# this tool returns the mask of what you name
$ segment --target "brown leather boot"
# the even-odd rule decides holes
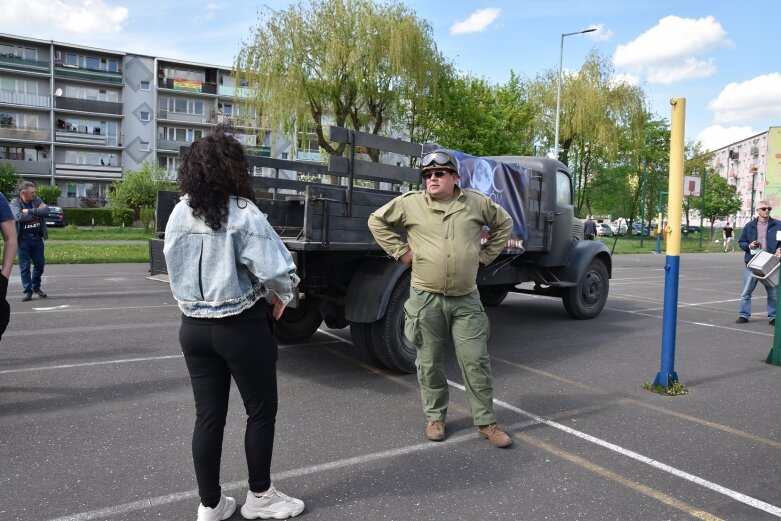
[[[496,422],[488,425],[478,426],[478,430],[481,437],[488,439],[494,447],[503,448],[508,447],[512,445],[512,440]]]
[[[428,421],[426,425],[425,432],[426,438],[432,441],[443,441],[445,437],[445,423],[441,421]]]

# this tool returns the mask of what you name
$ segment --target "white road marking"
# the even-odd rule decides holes
[[[35,311],[51,311],[51,310],[68,308],[71,306],[69,305],[65,304],[63,305],[48,307],[43,307],[39,308],[37,307],[31,308]]]

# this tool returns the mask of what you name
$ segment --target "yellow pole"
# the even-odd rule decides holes
[[[668,214],[667,243],[666,254],[676,256],[680,255],[683,187],[684,157],[684,143],[685,109],[686,102],[685,98],[675,98],[670,101],[672,108],[670,154],[670,164],[668,198]]]

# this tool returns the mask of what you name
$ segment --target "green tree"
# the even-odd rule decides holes
[[[329,154],[342,155],[346,145],[332,146],[323,127],[328,123],[378,133],[387,125],[388,118],[408,112],[413,107],[420,111],[434,93],[440,76],[448,69],[433,39],[431,27],[401,3],[376,4],[369,0],[310,0],[283,10],[263,10],[248,42],[242,42],[234,67],[236,76],[254,88],[254,95],[239,101],[253,106],[271,128],[291,132],[312,122],[320,147]],[[377,152],[369,151],[373,161],[378,159]]]
[[[57,185],[37,184],[36,189],[37,196],[41,198],[47,205],[52,206],[56,206],[58,197],[61,195],[61,190]]]
[[[712,177],[717,175],[715,171],[710,166],[714,153],[703,150],[700,141],[686,143],[685,147],[684,176],[697,176],[704,177],[706,183],[712,180]],[[683,196],[683,209],[682,219],[687,226],[689,225],[689,214],[693,210],[699,213],[701,209],[702,198],[693,196]],[[705,214],[702,219],[706,219]]]
[[[0,163],[0,191],[9,199],[15,194],[17,186],[20,180],[16,175],[13,166],[9,163]]]
[[[581,194],[579,210],[587,203],[590,183],[595,177],[595,171],[590,170],[620,160],[633,172],[639,171],[641,162],[640,153],[643,148],[643,130],[648,117],[645,94],[641,88],[622,82],[616,82],[611,62],[594,51],[588,57],[577,74],[562,74],[559,144],[559,159],[566,164],[577,155],[578,162],[573,168],[577,170],[578,190]],[[533,123],[538,143],[554,148],[558,71],[550,70],[537,77],[529,86],[529,100],[533,109]]]
[[[122,209],[132,209],[134,213],[134,219],[142,219],[145,230],[149,230],[149,224],[154,216],[154,208],[158,191],[165,190],[178,190],[176,184],[166,178],[166,170],[149,162],[144,162],[140,169],[126,171],[123,178],[114,182],[109,193],[109,201],[116,225],[121,221]]]
[[[513,73],[506,85],[491,85],[486,80],[469,76],[459,76],[451,79],[440,89],[441,99],[440,114],[434,121],[433,136],[436,142],[445,147],[460,150],[475,156],[508,155],[526,155],[532,152],[533,136],[530,123],[531,117],[530,108],[526,100],[526,89],[519,77]]]
[[[741,200],[739,195],[735,186],[730,185],[727,180],[714,172],[709,170],[707,175],[704,196],[705,200],[703,217],[709,222],[710,235],[712,241],[714,223],[716,219],[724,218],[737,212],[741,207]],[[689,196],[690,204],[697,209],[702,208],[702,197],[697,197]]]

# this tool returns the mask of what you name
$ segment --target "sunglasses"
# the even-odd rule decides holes
[[[439,170],[441,171],[433,171],[423,172],[421,177],[425,180],[429,180],[433,176],[438,177],[436,178],[441,178],[446,175],[453,173],[450,171],[443,171]]]
[[[771,211],[772,209],[772,207],[761,207],[757,209],[760,211]]]
[[[457,166],[453,163],[453,159],[447,154],[443,152],[433,152],[423,156],[421,162],[422,168],[428,167],[434,164],[442,166],[449,166],[453,167]]]

